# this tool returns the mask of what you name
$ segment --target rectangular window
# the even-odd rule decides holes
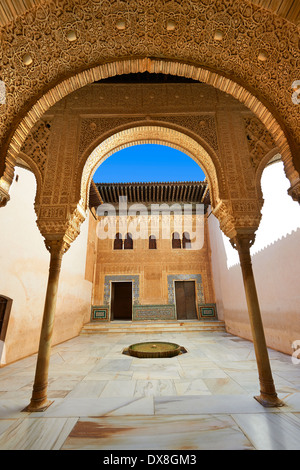
[[[115,237],[114,244],[114,250],[122,250],[123,246],[122,234],[118,233],[117,233]]]
[[[154,235],[150,235],[149,240],[149,249],[157,249],[156,237]]]
[[[129,233],[127,233],[124,241],[124,249],[133,249],[133,242],[132,235]]]

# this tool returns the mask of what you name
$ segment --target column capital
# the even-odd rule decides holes
[[[44,242],[47,250],[49,251],[52,256],[61,256],[69,249],[70,245],[64,238],[54,239],[45,238]]]
[[[256,235],[255,233],[256,229],[250,228],[252,229],[237,229],[236,234],[234,237],[230,238],[230,242],[233,247],[241,253],[249,252],[251,247],[254,243]]]
[[[218,218],[222,232],[231,240],[233,240],[237,237],[248,238],[249,236],[255,238],[254,233],[258,228],[261,218],[261,214],[260,209],[263,201],[256,199],[242,199],[240,200],[219,200],[218,203],[212,211],[214,215]]]
[[[235,221],[232,212],[230,201],[226,200],[219,200],[217,204],[212,211],[213,215],[219,220],[220,228],[227,237],[231,238],[236,235],[235,225]]]
[[[77,237],[79,235],[82,222],[85,220],[86,214],[79,204],[75,205],[40,206],[36,205],[37,219],[37,225],[44,239],[47,250],[51,253],[55,251],[65,253],[69,248],[72,243]]]
[[[288,189],[288,193],[292,198],[292,199],[300,204],[300,179],[299,179],[294,183],[293,183],[291,187]]]

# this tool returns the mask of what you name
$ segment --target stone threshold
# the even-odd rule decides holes
[[[193,320],[187,320],[183,321],[122,321],[100,322],[92,322],[85,324],[81,331],[81,334],[89,334],[107,332],[111,333],[128,332],[148,333],[153,331],[160,332],[207,331],[225,331],[225,322],[218,320],[203,321]]]

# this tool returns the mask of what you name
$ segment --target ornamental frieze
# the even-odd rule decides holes
[[[130,123],[131,122],[136,122],[137,118],[125,118],[127,117],[117,118],[113,117],[111,118],[105,117],[103,118],[87,118],[81,120],[80,131],[78,155],[78,159],[80,159],[86,149],[98,138],[108,132]],[[175,124],[191,131],[208,143],[214,150],[218,150],[218,142],[215,121],[214,117],[202,115],[183,115],[179,116],[157,117],[157,120],[162,122]]]
[[[48,155],[48,147],[51,131],[51,119],[46,119],[39,121],[29,134],[22,147],[20,151],[24,153],[34,161],[39,169],[43,178],[47,159]]]
[[[86,214],[79,204],[76,206],[65,205],[53,206],[46,206],[36,207],[37,215],[37,225],[41,233],[45,239],[48,239],[60,237],[64,237],[69,246],[76,239],[80,232],[80,228],[83,221],[85,220]]]
[[[109,118],[105,117],[103,118],[90,118],[82,119],[80,125],[80,130],[78,152],[78,160],[80,160],[85,150],[98,138],[108,132],[132,122],[137,120],[133,118],[123,118],[125,117],[117,118]]]
[[[0,50],[1,76],[7,87],[7,96],[5,111],[1,108],[0,119],[1,137],[7,132],[14,118],[31,103],[48,87],[66,77],[96,65],[130,57],[162,57],[183,62],[198,64],[206,68],[226,74],[254,89],[277,111],[296,141],[300,143],[299,122],[299,107],[293,104],[291,87],[295,69],[300,71],[299,32],[296,26],[282,18],[243,0],[208,0],[202,1],[184,0],[180,2],[163,0],[134,0],[127,2],[116,0],[102,0],[86,1],[63,0],[58,2],[48,2],[26,13],[1,29],[1,46]]]
[[[56,205],[54,206],[45,206],[40,208],[38,212],[38,216],[40,220],[45,219],[65,220],[67,212],[67,206]]]
[[[251,158],[251,163],[254,168],[257,168],[258,164],[267,153],[276,147],[275,141],[270,133],[262,123],[260,120],[255,117],[245,117],[244,119],[247,141]]]
[[[160,121],[173,123],[183,127],[191,131],[200,137],[210,145],[213,150],[217,151],[219,147],[217,133],[216,124],[214,116],[200,115],[171,116],[159,118]]]
[[[239,200],[237,201],[232,201],[232,209],[234,213],[234,214],[241,213],[256,213],[260,212],[260,208],[257,200]]]

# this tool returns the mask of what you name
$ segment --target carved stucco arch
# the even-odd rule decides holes
[[[88,201],[89,189],[93,175],[97,168],[109,157],[120,150],[130,146],[150,143],[164,145],[174,148],[183,152],[189,156],[201,167],[205,174],[209,185],[212,207],[219,203],[219,187],[216,169],[213,160],[207,151],[195,140],[183,133],[173,129],[166,127],[151,125],[143,125],[136,127],[132,127],[115,133],[98,144],[88,157],[85,162],[82,173],[80,188],[80,204],[85,211],[88,206]]]
[[[286,174],[291,183],[291,187],[299,183],[299,174],[294,167],[291,149],[284,131],[280,124],[265,105],[247,89],[232,80],[217,73],[195,65],[160,59],[145,58],[141,59],[129,59],[103,64],[77,74],[63,81],[44,94],[33,106],[29,112],[23,117],[11,139],[7,153],[6,170],[0,181],[0,187],[8,194],[15,164],[22,145],[33,126],[51,106],[72,92],[86,85],[102,79],[116,75],[141,72],[160,73],[182,76],[203,82],[233,96],[251,110],[261,121],[272,135],[277,146],[280,150]]]

